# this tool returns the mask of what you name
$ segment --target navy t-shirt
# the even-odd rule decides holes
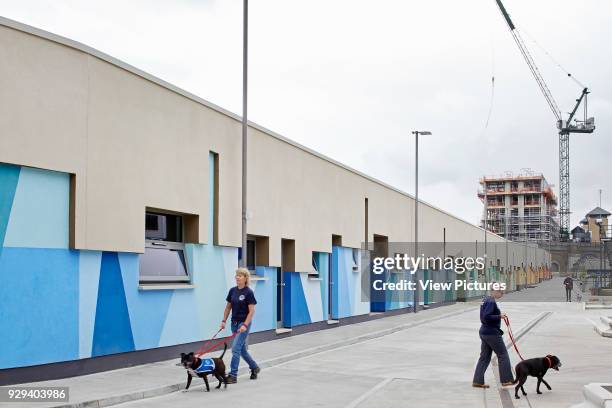
[[[253,291],[247,286],[241,289],[240,290],[237,286],[230,289],[226,299],[227,302],[231,303],[232,311],[231,320],[235,322],[244,322],[249,312],[248,305],[257,304]]]

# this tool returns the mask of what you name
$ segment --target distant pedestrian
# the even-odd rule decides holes
[[[565,285],[566,293],[566,302],[571,302],[571,293],[573,289],[573,280],[569,275],[568,278],[567,276],[563,282],[564,287]]]
[[[257,302],[255,298],[254,293],[249,286],[250,274],[247,268],[237,268],[235,276],[236,286],[230,289],[226,299],[227,303],[224,310],[223,319],[221,323],[221,329],[224,329],[228,317],[231,310],[231,331],[235,336],[232,346],[232,356],[227,383],[232,384],[237,382],[238,369],[241,356],[247,363],[251,371],[250,379],[257,379],[260,368],[248,352],[248,335],[251,327],[251,323],[255,313],[255,306]]]
[[[482,388],[489,388],[489,385],[485,384],[484,378],[485,372],[490,363],[492,352],[495,352],[498,359],[500,379],[502,386],[516,385],[511,368],[509,356],[502,338],[503,332],[500,327],[502,318],[506,317],[506,314],[501,312],[497,305],[496,300],[503,296],[503,290],[491,290],[490,296],[485,297],[480,307],[480,316],[481,326],[479,332],[479,336],[481,340],[481,353],[475,371],[473,379],[473,387]]]

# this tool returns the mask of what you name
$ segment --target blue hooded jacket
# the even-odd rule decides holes
[[[501,335],[504,333],[501,329],[501,313],[496,303],[495,299],[491,296],[488,296],[484,298],[480,308],[480,316],[481,326],[479,332],[482,335]]]

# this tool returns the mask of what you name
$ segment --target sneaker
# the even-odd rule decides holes
[[[228,375],[227,378],[227,384],[236,384],[237,382],[237,377],[230,375]]]
[[[258,378],[258,373],[261,371],[259,367],[256,368],[251,370],[250,380],[254,380]]]
[[[490,386],[486,384],[482,384],[474,383],[471,385],[476,388],[489,388]]]
[[[517,384],[518,382],[518,380],[512,380],[514,381],[506,382],[505,382],[500,385],[505,386],[513,386]]]

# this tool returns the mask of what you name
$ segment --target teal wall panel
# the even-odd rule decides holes
[[[21,168],[18,166],[0,163],[0,254],[1,254],[4,243],[6,232],[9,222],[15,194],[17,187]]]

